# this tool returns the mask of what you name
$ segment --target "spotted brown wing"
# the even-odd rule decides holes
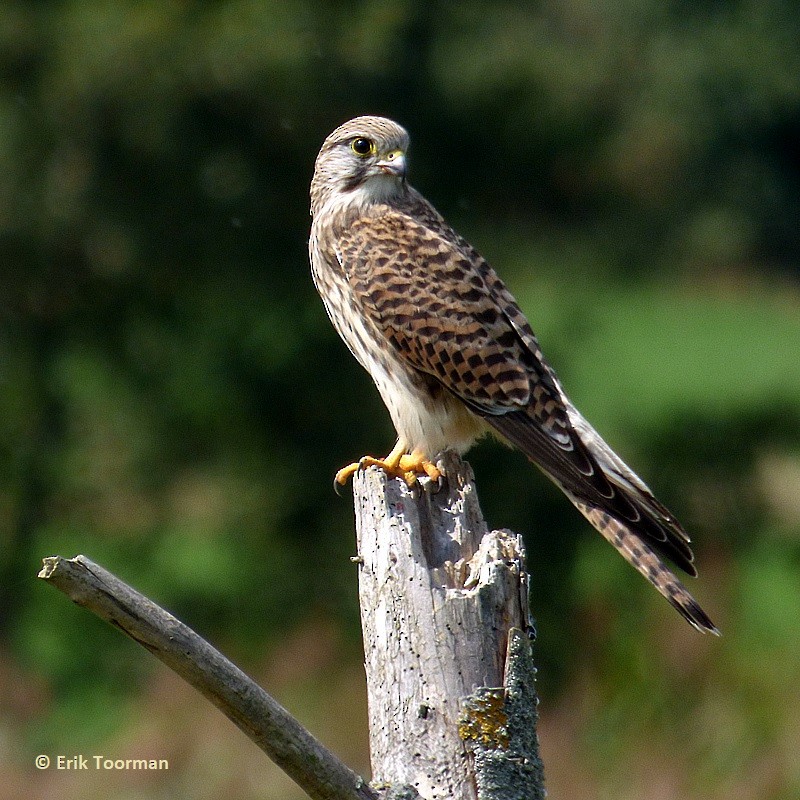
[[[686,533],[649,492],[634,486],[624,490],[610,479],[571,424],[562,390],[539,348],[538,341],[514,299],[491,267],[427,205],[413,214],[382,205],[368,215],[353,221],[337,238],[336,253],[367,325],[399,355],[408,368],[432,376],[522,451],[572,497],[603,510],[636,527],[643,540],[691,574],[695,573]]]

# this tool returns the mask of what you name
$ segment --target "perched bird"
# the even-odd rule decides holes
[[[451,228],[427,200],[406,182],[408,134],[398,123],[376,116],[361,116],[344,123],[326,138],[318,155],[310,191],[312,222],[309,246],[312,276],[333,324],[357,360],[371,374],[399,435],[395,448],[383,459],[367,457],[338,471],[336,478],[342,485],[359,466],[375,465],[412,483],[417,474],[440,478],[436,457],[448,448],[462,454],[485,432],[490,431],[519,449],[554,481],[596,529],[698,630],[719,633],[712,621],[659,557],[663,555],[690,575],[696,575],[688,537],[681,525],[592,427],[569,400],[514,297],[480,254]]]

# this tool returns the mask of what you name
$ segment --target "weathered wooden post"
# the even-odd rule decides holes
[[[480,510],[471,467],[451,453],[443,461],[447,478],[437,494],[411,488],[373,467],[356,474],[354,480],[361,613],[365,647],[373,785],[413,785],[424,800],[510,800],[544,798],[543,778],[536,734],[536,697],[529,639],[532,631],[528,608],[528,577],[521,537],[506,530],[489,532]]]

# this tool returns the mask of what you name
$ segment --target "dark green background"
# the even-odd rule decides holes
[[[366,452],[388,452],[394,435],[376,392],[330,327],[308,274],[308,187],[317,149],[330,130],[355,113],[381,113],[397,119],[412,133],[411,180],[484,254],[511,286],[576,404],[685,522],[696,544],[701,578],[690,586],[724,632],[720,641],[693,633],[522,458],[493,443],[482,444],[471,456],[488,521],[526,534],[531,565],[542,700],[542,742],[551,797],[794,800],[800,791],[800,427],[800,161],[800,22],[793,0],[698,2],[554,0],[550,2],[143,2],[5,2],[0,18],[0,778],[10,797],[230,797],[287,800],[302,796],[225,719],[138,648],[33,578],[44,555],[86,553],[169,608],[245,667],[357,770],[368,770],[351,505],[330,489],[334,469]],[[170,758],[169,773],[37,773],[32,760],[39,753]]]

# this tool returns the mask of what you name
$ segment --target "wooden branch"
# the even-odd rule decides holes
[[[479,507],[471,469],[455,455],[447,454],[443,462],[447,478],[438,494],[412,489],[372,467],[354,477],[360,599],[367,679],[373,780],[414,785],[425,800],[535,800],[545,796],[535,728],[537,703],[529,641],[528,582],[522,538],[508,531],[488,531]]]
[[[177,619],[88,558],[81,555],[69,560],[58,556],[46,558],[39,576],[62,591],[75,602],[121,630],[151,652],[214,703],[314,800],[377,800],[386,796],[372,788],[315,738],[276,701],[208,643]]]

